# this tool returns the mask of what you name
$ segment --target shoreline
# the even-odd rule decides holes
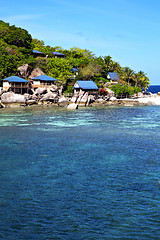
[[[64,108],[69,109],[68,106],[73,104],[77,106],[78,107],[70,108],[73,109],[83,108],[96,107],[116,107],[120,106],[124,107],[149,106],[156,105],[160,105],[160,95],[156,94],[153,94],[153,95],[145,97],[140,97],[135,99],[129,98],[120,99],[108,100],[96,101],[92,103],[88,104],[78,104],[73,103],[70,101],[64,103],[54,103],[45,101],[41,104],[33,103],[35,104],[19,103],[15,103],[13,102],[5,104],[4,103],[0,103],[1,104],[1,108],[19,108],[24,107],[22,108],[33,107],[45,107]]]

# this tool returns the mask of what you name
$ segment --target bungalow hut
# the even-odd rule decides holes
[[[59,58],[64,58],[65,56],[65,55],[59,52],[51,52],[51,54],[55,57],[53,58],[61,57]]]
[[[94,95],[98,94],[98,89],[99,89],[96,84],[95,82],[91,81],[76,81],[76,82],[73,87],[74,91],[74,93],[80,92],[85,91],[83,92],[88,92],[90,94]]]
[[[33,52],[34,57],[45,57],[46,56],[45,53],[42,52],[37,50],[33,50],[32,52]]]
[[[2,80],[3,82],[3,90],[7,91],[11,91],[15,93],[21,94],[21,95],[25,93],[28,93],[30,88],[30,83],[29,81],[16,76],[10,76],[12,77],[8,77]]]
[[[71,76],[71,79],[75,79],[75,78],[78,74],[78,69],[75,67],[73,67],[70,71],[72,72],[73,76]]]
[[[49,76],[45,75],[40,75],[34,78],[32,78],[33,82],[32,86],[33,86],[34,89],[41,87],[47,87],[53,85],[51,84],[55,84],[55,81],[59,81],[58,80]]]
[[[107,79],[114,83],[118,83],[120,79],[119,75],[115,72],[108,72],[107,75]]]

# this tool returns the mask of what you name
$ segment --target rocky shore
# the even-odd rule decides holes
[[[77,109],[78,107],[97,106],[134,106],[155,105],[160,105],[160,94],[152,94],[150,93],[147,95],[140,93],[130,98],[121,99],[117,99],[114,94],[110,89],[107,89],[108,93],[106,96],[95,95],[91,95],[87,92],[76,93],[71,97],[67,97],[62,94],[62,89],[57,87],[55,84],[46,88],[37,88],[34,92],[34,90],[29,94],[19,95],[21,94],[16,94],[12,92],[6,92],[0,91],[0,107],[10,107],[25,106],[38,105],[42,106],[45,105],[64,107],[68,109]]]

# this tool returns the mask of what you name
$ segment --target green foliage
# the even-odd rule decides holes
[[[132,95],[133,91],[135,93],[140,91],[142,88],[146,89],[149,85],[149,79],[146,74],[142,70],[136,73],[128,67],[122,68],[118,62],[113,61],[111,56],[96,57],[94,53],[86,49],[81,49],[77,47],[74,47],[69,50],[64,49],[60,46],[56,46],[52,47],[48,45],[46,47],[44,41],[36,39],[32,39],[32,37],[27,30],[13,26],[11,26],[7,23],[0,21],[0,78],[2,79],[11,75],[15,75],[17,72],[17,68],[25,63],[29,63],[29,69],[31,70],[38,67],[44,72],[49,75],[58,79],[65,86],[73,76],[73,74],[70,70],[74,67],[78,67],[78,74],[74,80],[88,80],[92,79],[100,87],[102,86],[101,81],[105,84],[108,80],[107,79],[107,73],[116,71],[120,75],[120,80],[123,86],[113,86],[113,88],[116,92],[117,95],[123,94],[128,95]],[[32,52],[33,49],[35,49],[42,52],[48,56],[48,58],[40,57],[35,58]],[[56,58],[50,53],[57,51],[65,54],[65,58]]]
[[[93,79],[93,77],[99,76],[101,72],[101,66],[99,65],[94,61],[90,61],[89,64],[84,67],[80,69],[80,73],[82,77],[83,80],[89,80]]]
[[[52,58],[48,60],[48,64],[47,66],[49,75],[59,80],[64,84],[67,82],[67,78],[68,80],[71,76],[71,71],[70,71],[72,67],[70,64],[69,60],[62,58]]]
[[[0,79],[2,79],[7,76],[10,76],[14,73],[12,72],[16,73],[17,72],[18,64],[17,66],[17,61],[15,61],[15,57],[11,55],[6,55],[8,56],[2,55],[0,57],[0,63],[1,61],[0,68]]]
[[[73,93],[73,85],[69,85],[65,88],[67,89],[63,92],[66,93]]]
[[[4,39],[5,42],[10,45],[14,45],[18,47],[24,47],[28,49],[31,49],[32,45],[31,46],[32,39],[31,35],[28,32],[28,31],[21,28],[18,28],[13,25],[14,26],[9,26],[9,24],[7,24],[2,21],[0,21],[0,38]]]
[[[89,59],[91,59],[95,57],[95,54],[94,54],[90,51],[86,49],[81,49],[77,47],[70,48],[70,51],[73,52],[78,52],[76,53],[81,54]]]
[[[111,89],[115,94],[118,98],[123,97],[128,97],[135,94],[136,93],[141,92],[139,91],[143,91],[141,89],[137,87],[133,87],[129,85],[125,85],[118,84],[114,85],[111,87]]]
[[[93,78],[93,79],[97,86],[100,87],[107,82],[109,82],[109,80],[100,76],[96,77]],[[102,84],[99,82],[103,82],[103,84]]]
[[[17,70],[19,66],[27,62],[27,58],[31,55],[32,49],[32,38],[30,34],[25,30],[14,26],[10,26],[9,24],[2,21],[0,21],[0,63],[1,61],[0,68],[0,78],[2,79],[8,76],[16,74],[18,70]]]

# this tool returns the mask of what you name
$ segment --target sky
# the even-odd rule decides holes
[[[123,67],[129,67],[137,72],[141,70],[145,72],[149,78],[151,85],[160,85],[160,78],[159,74],[160,62],[160,0],[29,0],[25,1],[19,0],[0,0],[0,19],[12,25],[26,29],[33,37],[44,41],[45,45],[49,45],[53,47],[60,46],[64,49],[69,49],[72,47],[78,47],[82,49],[87,49],[93,52],[97,57],[110,55],[114,61],[116,61]]]

